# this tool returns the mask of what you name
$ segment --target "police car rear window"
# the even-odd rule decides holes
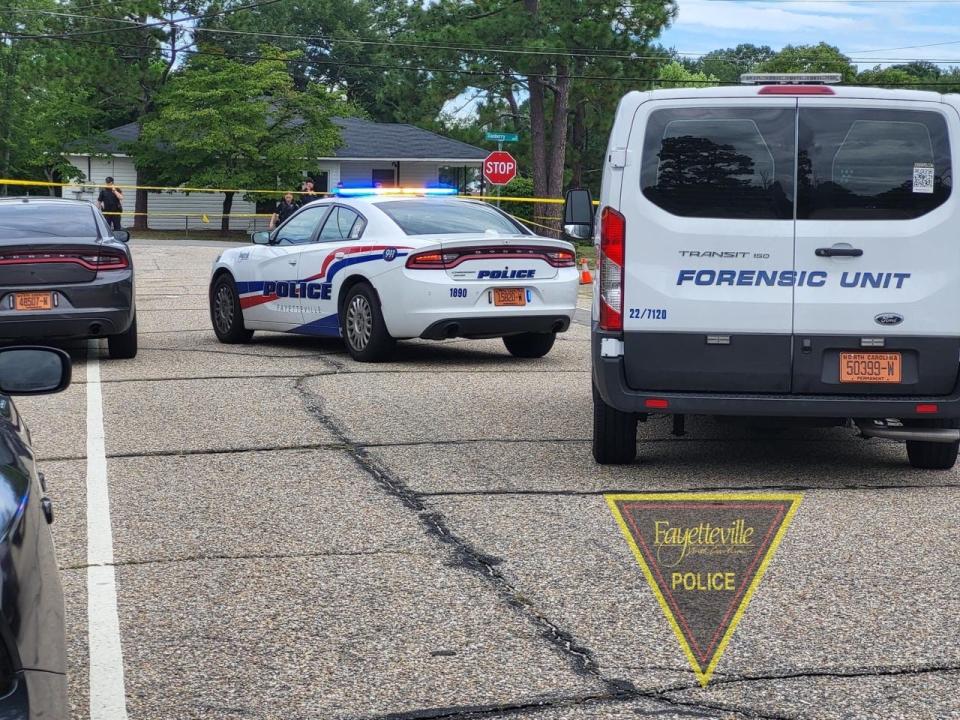
[[[943,204],[951,193],[951,166],[948,130],[943,116],[937,112],[908,110],[859,108],[803,108],[799,113],[798,184],[797,219],[866,220],[910,219],[922,215]]]
[[[448,200],[416,200],[412,199],[378,203],[375,205],[395,222],[406,235],[451,234],[469,234],[491,232],[502,234],[527,234],[521,226],[493,208],[477,203],[452,199]]]
[[[10,239],[14,238],[49,237],[97,238],[99,234],[92,207],[84,204],[44,202],[11,202],[0,204],[0,237]]]
[[[641,184],[644,197],[671,214],[690,217],[776,219],[792,219],[795,145],[795,110],[788,108],[699,108],[660,109],[652,112],[647,122],[641,169]]]

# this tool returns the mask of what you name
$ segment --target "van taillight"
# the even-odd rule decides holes
[[[625,244],[625,219],[623,215],[609,207],[605,207],[601,213],[599,278],[600,296],[600,310],[599,325],[604,330],[623,331],[623,275]]]

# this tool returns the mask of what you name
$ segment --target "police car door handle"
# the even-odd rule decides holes
[[[859,257],[863,255],[863,250],[861,249],[849,247],[831,247],[827,248],[817,248],[815,251],[815,255],[819,257]]]

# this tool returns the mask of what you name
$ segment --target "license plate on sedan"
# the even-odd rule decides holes
[[[840,383],[901,383],[901,353],[866,353],[840,352]]]
[[[14,309],[18,311],[26,311],[49,310],[53,308],[53,292],[27,292],[23,293],[14,293]]]
[[[526,294],[524,288],[496,288],[493,290],[494,296],[494,304],[497,306],[524,306],[526,303]]]

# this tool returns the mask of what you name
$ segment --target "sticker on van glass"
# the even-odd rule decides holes
[[[934,167],[932,163],[914,163],[912,191],[915,193],[921,193],[932,194],[934,191]]]

